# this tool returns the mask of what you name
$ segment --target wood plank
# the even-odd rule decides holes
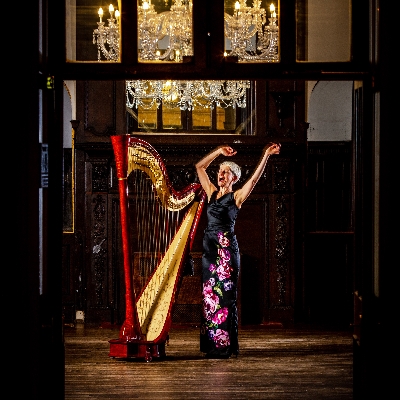
[[[353,398],[353,344],[351,332],[296,329],[290,330],[278,328],[274,329],[263,327],[242,327],[239,332],[240,352],[239,357],[226,360],[205,359],[203,354],[199,350],[199,329],[195,326],[182,326],[174,325],[170,332],[170,340],[166,349],[166,359],[147,362],[140,359],[123,360],[108,357],[110,339],[118,338],[118,330],[106,328],[88,328],[80,325],[65,328],[65,399],[169,399],[173,400],[208,399],[331,399],[344,400]]]

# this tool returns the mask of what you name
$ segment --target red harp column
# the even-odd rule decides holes
[[[127,153],[128,135],[119,135],[117,136],[111,136],[111,140],[115,156],[116,166],[116,170],[118,181],[120,201],[120,212],[122,236],[125,288],[125,297],[126,303],[125,320],[120,330],[119,339],[112,341],[110,351],[110,356],[115,357],[119,357],[129,353],[127,346],[129,342],[141,339],[141,334],[136,307],[135,295],[133,288],[133,281],[131,252],[129,240],[129,221],[127,191],[128,189],[127,182],[128,158]]]

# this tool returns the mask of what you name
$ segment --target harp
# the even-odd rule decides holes
[[[147,141],[128,135],[119,135],[111,137],[115,159],[119,190],[121,231],[125,288],[125,320],[121,326],[118,339],[109,340],[110,346],[109,356],[119,358],[143,358],[147,361],[165,356],[165,346],[172,321],[172,314],[175,298],[178,292],[185,261],[192,246],[201,213],[204,205],[205,193],[199,183],[192,183],[178,191],[173,188],[164,163],[157,151]],[[137,229],[134,241],[131,226],[134,213],[136,222],[144,226]],[[128,186],[133,188],[136,205],[132,205],[128,197]],[[138,243],[141,238],[142,245]]]

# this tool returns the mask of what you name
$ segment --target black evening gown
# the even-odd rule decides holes
[[[239,248],[234,231],[235,223],[239,210],[235,203],[233,192],[228,193],[216,200],[217,190],[212,195],[207,207],[208,224],[204,232],[203,243],[202,270],[202,319],[200,335],[200,351],[206,353],[206,357],[227,357],[239,354],[238,335],[237,288],[240,264]]]

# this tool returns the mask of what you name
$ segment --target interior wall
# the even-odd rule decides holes
[[[307,133],[307,141],[350,141],[352,138],[352,101],[353,81],[319,81],[313,86],[309,83],[308,119],[309,125]]]
[[[350,61],[351,51],[351,0],[332,0],[328,1],[314,0],[308,0],[307,5],[307,24],[308,28],[307,35],[307,60],[312,62],[333,61]]]

